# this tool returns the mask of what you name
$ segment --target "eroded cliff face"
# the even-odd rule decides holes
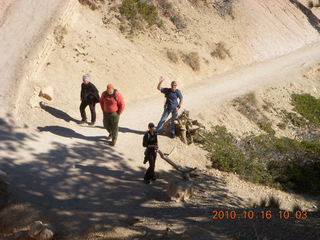
[[[254,61],[260,61],[282,55],[313,42],[319,40],[319,30],[311,20],[310,20],[313,16],[301,11],[301,8],[294,3],[295,1],[286,1],[272,0],[268,1],[258,0],[243,0],[237,2],[235,10],[238,27],[237,32],[241,32],[240,25],[243,30],[243,34],[240,34],[241,38],[250,53]]]

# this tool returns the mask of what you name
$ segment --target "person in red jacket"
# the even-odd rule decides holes
[[[117,89],[114,89],[113,85],[110,82],[107,86],[107,90],[103,92],[101,96],[100,101],[101,108],[103,112],[103,124],[106,130],[108,131],[109,135],[107,138],[108,140],[112,140],[110,144],[110,145],[114,146],[117,140],[118,132],[118,125],[120,116],[123,111],[125,107],[124,101],[123,98]]]

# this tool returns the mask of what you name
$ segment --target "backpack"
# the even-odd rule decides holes
[[[113,97],[117,102],[116,95],[117,89],[114,89],[114,91],[112,95],[109,95],[108,92],[105,96],[109,97]]]

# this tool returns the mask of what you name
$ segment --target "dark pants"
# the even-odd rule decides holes
[[[117,112],[111,113],[105,113],[104,111],[103,116],[103,124],[105,128],[112,137],[112,142],[115,143],[117,139],[118,133],[118,131],[119,115]]]
[[[82,121],[87,121],[87,117],[86,115],[85,108],[89,105],[90,110],[91,114],[91,121],[93,124],[96,120],[96,116],[95,107],[96,102],[95,101],[90,99],[85,99],[87,100],[83,100],[80,105],[80,110]]]
[[[155,180],[155,163],[157,155],[157,152],[153,149],[147,149],[146,152],[145,158],[147,159],[149,163],[149,167],[146,172],[144,178],[145,181],[154,180]]]

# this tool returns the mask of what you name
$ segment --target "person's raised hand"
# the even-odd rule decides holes
[[[160,75],[159,82],[163,82],[164,80],[163,76],[161,76]]]

